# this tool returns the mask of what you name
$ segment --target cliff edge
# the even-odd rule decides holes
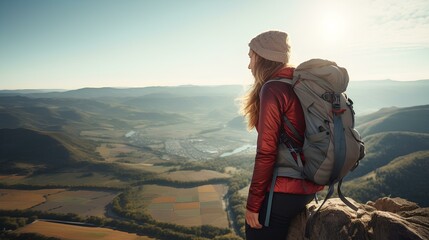
[[[385,197],[379,199],[374,202],[368,202],[365,204],[359,204],[354,202],[359,208],[357,212],[346,206],[339,198],[335,198],[328,200],[318,214],[308,223],[310,232],[309,240],[412,240],[422,240],[429,239],[429,208],[421,208],[415,203],[399,198],[389,198]],[[291,225],[290,230],[287,239],[302,240],[308,239],[304,237],[305,227],[309,215],[315,213],[320,204],[312,203],[307,206],[307,211],[298,216]]]

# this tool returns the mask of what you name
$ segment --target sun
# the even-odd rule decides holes
[[[321,28],[320,28],[322,37],[325,41],[333,43],[336,42],[343,40],[345,36],[346,24],[346,19],[340,15],[332,13],[327,13],[322,19],[321,24]]]

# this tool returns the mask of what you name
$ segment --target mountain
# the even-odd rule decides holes
[[[113,104],[91,99],[72,99],[60,98],[56,99],[50,98],[31,98],[20,96],[0,97],[0,128],[16,128],[18,127],[51,131],[63,131],[66,126],[80,126],[80,128],[95,128],[108,125],[118,128],[131,129],[133,124],[129,121],[146,121],[146,123],[169,124],[189,121],[188,118],[178,113],[171,113],[160,111],[145,111],[121,104]]]
[[[429,118],[429,105],[418,106],[405,108],[385,108],[371,114],[357,118],[357,128],[363,137],[366,147],[367,154],[360,162],[359,166],[345,178],[349,180],[366,174],[371,171],[387,164],[392,160],[397,157],[409,154],[413,152],[429,149],[429,125],[426,123]]]
[[[384,166],[390,163],[394,159],[398,157],[413,153],[413,152],[425,150],[429,149],[429,133],[396,132],[385,132],[371,135],[363,139],[365,143],[367,155],[360,161],[359,166],[353,171],[347,175],[346,180],[356,178],[364,175],[376,169]]]
[[[103,99],[109,101],[115,101],[119,98],[138,98],[142,97],[155,98],[167,98],[172,99],[180,97],[194,97],[198,96],[215,97],[221,98],[225,96],[231,96],[235,98],[242,96],[245,90],[245,86],[235,85],[207,86],[197,86],[188,85],[184,86],[162,87],[122,88],[86,88],[68,91],[60,90],[52,90],[51,92],[34,90],[15,90],[17,91],[6,90],[0,91],[0,96],[5,95],[17,95],[35,98],[64,98],[87,99]],[[427,93],[429,90],[429,80],[409,81],[399,81],[387,80],[355,81],[351,80],[347,89],[347,95],[355,102],[354,107],[358,116],[365,115],[386,107],[408,107],[427,104],[429,101],[429,96]]]
[[[27,129],[17,128],[19,129],[0,129],[0,160],[3,164],[8,163],[18,162],[41,163],[54,164],[57,162],[67,162],[71,160],[71,153],[57,140],[47,134]]]
[[[411,201],[418,203],[420,206],[429,207],[429,184],[427,184],[427,170],[429,167],[429,151],[427,150],[415,152],[402,156],[396,158],[386,165],[375,170],[359,178],[344,184],[344,190],[345,194],[359,201],[364,202],[386,196],[398,197],[399,196]]]
[[[355,102],[354,107],[358,116],[360,116],[371,113],[383,108],[395,106],[396,107],[408,107],[420,105],[424,105],[429,103],[429,96],[427,93],[429,90],[429,80],[409,81],[404,81],[382,80],[376,81],[372,80],[370,81],[350,81],[346,93]]]
[[[109,87],[101,88],[84,88],[75,90],[65,91],[39,92],[24,92],[14,91],[18,95],[26,94],[31,97],[42,98],[74,98],[85,99],[92,98],[90,99],[99,98],[120,98],[150,96],[185,96],[191,97],[194,96],[209,96],[236,95],[243,92],[243,86],[237,85],[204,86],[199,86],[187,85],[185,86],[159,87],[125,88],[113,88]],[[5,93],[0,90],[0,95],[11,95],[10,91]]]
[[[87,161],[100,160],[100,157],[95,152],[96,145],[92,142],[58,133],[52,132],[44,132],[22,128],[14,129],[0,129],[0,163],[2,166],[2,172],[15,172],[10,170],[18,170],[18,172],[27,171],[33,168],[39,168],[54,169],[58,167],[64,167],[76,165],[83,161]]]
[[[247,126],[245,118],[243,116],[239,116],[232,119],[233,120],[228,121],[227,126],[231,128],[245,130],[247,129]]]
[[[429,118],[429,105],[423,105],[403,108],[394,107],[384,108],[374,113],[363,116],[357,118],[357,127],[364,139],[367,154],[360,162],[359,166],[345,178],[344,188],[346,193],[357,200],[362,201],[372,200],[384,196],[398,196],[416,202],[425,206],[429,206],[428,196],[429,185],[425,184],[426,168],[429,163],[429,125],[426,123]]]
[[[374,113],[361,117],[357,117],[357,128],[362,136],[366,136],[377,133],[391,131],[405,131],[423,133],[429,133],[429,125],[426,123],[429,118],[429,105],[421,105],[423,106],[418,106],[403,108],[384,108]]]

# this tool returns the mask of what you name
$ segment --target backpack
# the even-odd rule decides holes
[[[316,212],[317,213],[323,205],[333,194],[335,184],[338,183],[338,194],[344,203],[356,211],[358,209],[344,197],[340,189],[342,181],[345,175],[357,167],[359,160],[365,156],[365,147],[360,135],[354,127],[354,118],[353,103],[345,93],[349,80],[347,69],[338,66],[335,62],[319,59],[312,59],[299,65],[294,72],[293,79],[276,79],[267,81],[280,81],[292,85],[293,89],[300,101],[303,109],[306,126],[304,139],[302,139],[287,117],[283,116],[283,122],[291,131],[296,139],[303,140],[304,144],[302,149],[295,146],[291,138],[282,130],[278,147],[278,151],[268,203],[265,226],[269,225],[271,206],[275,181],[278,176],[283,176],[310,180],[317,184],[329,186],[328,192],[322,204]],[[301,151],[305,158],[305,165],[300,157]]]

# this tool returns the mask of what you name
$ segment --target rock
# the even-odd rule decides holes
[[[314,214],[319,206],[313,202],[307,206],[307,211],[300,214],[292,223],[289,230],[288,240],[305,240],[304,232],[306,224],[308,224],[309,236],[308,240],[396,240],[420,240],[429,239],[429,208],[421,208],[416,204],[400,198],[381,198],[374,202],[369,202],[366,204],[361,204],[353,202],[359,208],[357,212],[349,208],[338,198],[334,198],[328,200],[318,214],[308,220],[310,214]]]
[[[378,199],[375,203],[371,202],[369,202],[366,204],[374,207],[379,210],[384,211],[393,212],[391,213],[396,213],[404,211],[410,211],[419,208],[417,204],[401,198],[392,198],[385,197],[383,198]]]

